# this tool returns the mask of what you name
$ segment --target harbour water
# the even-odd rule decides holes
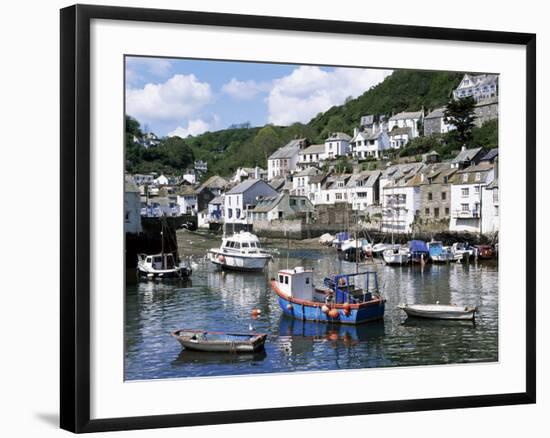
[[[125,308],[125,379],[130,380],[179,378],[285,372],[489,362],[498,361],[498,268],[495,262],[398,267],[388,267],[380,263],[360,266],[360,270],[378,270],[383,295],[387,300],[384,321],[356,326],[343,326],[294,320],[283,316],[268,280],[281,268],[300,266],[314,269],[315,284],[321,284],[324,276],[356,271],[356,264],[337,259],[335,250],[328,248],[288,248],[282,244],[269,247],[278,253],[264,273],[223,272],[204,259],[205,248],[216,245],[217,240],[191,237],[185,246],[184,257],[191,257],[199,265],[188,282],[136,281],[135,272],[128,272]],[[255,331],[268,334],[264,352],[255,354],[220,354],[185,351],[169,332],[179,328],[194,328],[208,330],[243,332]],[[438,301],[442,304],[473,305],[479,307],[475,323],[469,322],[407,319],[403,311],[396,308],[399,303],[433,303]],[[261,310],[260,316],[254,320],[250,312],[256,308]]]

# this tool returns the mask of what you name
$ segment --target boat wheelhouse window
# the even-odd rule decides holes
[[[279,275],[279,283],[283,283],[284,280],[282,279],[284,278],[283,275]]]
[[[231,247],[231,243],[233,243],[231,241],[227,241],[225,245],[227,247]]]
[[[310,284],[310,278],[308,277],[306,277],[305,282],[305,284]]]
[[[152,259],[151,257],[147,257],[146,260],[147,263],[151,263]]]
[[[247,248],[249,247],[249,243],[243,242],[241,246],[243,247],[241,248]]]
[[[241,244],[238,242],[234,242],[234,246],[236,249],[240,249],[241,248]]]

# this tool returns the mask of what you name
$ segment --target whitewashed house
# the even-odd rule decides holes
[[[406,233],[411,233],[413,230],[413,225],[420,212],[421,202],[420,184],[423,176],[419,173],[405,175],[400,178],[393,179],[389,182],[381,189],[382,209],[382,218],[381,229],[383,232]]]
[[[310,184],[311,178],[321,173],[321,170],[314,167],[309,167],[294,174],[292,178],[292,194],[295,195],[307,196],[309,199],[310,191]]]
[[[452,179],[451,190],[451,217],[449,227],[450,231],[466,231],[476,233],[483,233],[482,191],[494,180],[495,174],[495,165],[483,162],[457,171]]]
[[[151,185],[153,184],[155,179],[155,175],[151,174],[136,174],[132,176],[134,181],[138,186],[147,185]]]
[[[325,153],[325,144],[320,144],[318,145],[311,145],[299,151],[298,156],[298,162],[297,164],[299,169],[302,170],[309,167],[320,167],[324,161],[327,157]]]
[[[500,218],[499,209],[499,195],[498,178],[496,178],[485,187],[482,188],[481,224],[482,234],[493,234],[499,231]]]
[[[157,186],[164,186],[169,184],[170,182],[169,178],[166,176],[162,174],[160,176],[155,179],[153,183]]]
[[[183,185],[178,191],[176,196],[178,206],[181,214],[196,214],[198,211],[198,195],[197,191],[194,186],[188,185]]]
[[[348,194],[348,202],[352,205],[352,209],[362,211],[366,210],[368,206],[374,205],[379,203],[379,180],[381,173],[380,171],[363,171],[358,173],[352,174],[347,184]]]
[[[423,111],[418,111],[414,112],[402,112],[394,115],[389,119],[388,124],[388,130],[391,136],[392,131],[396,128],[410,128],[410,138],[414,138],[419,137],[420,133],[418,128],[420,123],[422,123],[424,115],[423,116]]]
[[[376,127],[361,131],[356,129],[353,137],[350,142],[350,153],[354,158],[363,159],[370,157],[374,157],[378,159],[382,158],[383,154],[383,151],[387,150],[390,146],[390,142],[387,130],[385,127]]]
[[[247,211],[255,206],[258,201],[259,197],[264,197],[275,196],[279,193],[269,185],[266,181],[259,179],[249,179],[237,185],[227,192],[224,197],[224,210],[225,216],[224,218],[225,224],[247,224]]]
[[[323,203],[322,199],[322,189],[326,181],[331,174],[322,172],[318,174],[309,178],[309,189],[308,191],[310,200],[314,205]]]
[[[331,175],[327,177],[321,187],[318,204],[326,204],[349,203],[350,195],[348,187],[347,189],[347,184],[352,175],[350,174],[340,174],[338,175]]]
[[[307,146],[307,140],[304,138],[293,140],[270,155],[268,159],[268,180],[278,177],[285,177],[291,174],[296,169],[299,158],[298,153]]]
[[[486,99],[494,98],[498,96],[498,80],[499,76],[495,74],[487,74],[473,75],[466,73],[458,86],[453,92],[454,99],[458,99],[472,96],[476,102]]]
[[[350,136],[342,132],[335,132],[330,135],[325,141],[325,155],[326,159],[333,159],[343,155],[347,155],[349,151],[349,145],[351,140]]]
[[[126,174],[125,179],[124,204],[125,219],[124,226],[126,233],[130,233],[137,234],[142,232],[141,219],[141,209],[140,192],[132,177]]]

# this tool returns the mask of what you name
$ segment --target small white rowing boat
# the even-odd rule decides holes
[[[475,306],[461,306],[451,305],[429,304],[424,305],[420,304],[403,304],[398,306],[398,308],[404,310],[409,317],[416,317],[436,319],[455,320],[473,320],[477,309]]]

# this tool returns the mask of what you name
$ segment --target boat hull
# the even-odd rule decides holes
[[[324,303],[298,300],[286,295],[279,290],[274,281],[272,281],[272,288],[277,295],[279,304],[284,314],[295,319],[319,322],[346,324],[359,324],[383,319],[385,308],[385,299],[377,299],[364,303],[351,305],[348,313],[342,304],[331,305],[338,310],[338,316],[334,317],[330,317],[328,313],[323,312]]]
[[[251,353],[263,350],[267,334],[231,334],[211,333],[194,331],[177,330],[171,333],[185,349],[204,352],[225,353]],[[208,339],[212,335],[212,339]]]
[[[209,250],[208,255],[209,260],[214,264],[221,267],[223,269],[246,271],[260,271],[264,269],[271,257],[267,255],[254,257],[250,256],[233,254],[225,254],[215,250]]]
[[[391,250],[391,254],[384,252],[383,255],[384,262],[388,265],[398,265],[400,266],[408,264],[410,258],[409,254],[401,253],[394,253]]]
[[[447,310],[443,309],[439,310],[433,309],[419,309],[407,306],[400,306],[401,309],[404,310],[408,317],[412,317],[432,319],[447,320],[472,320],[475,318],[476,308],[464,308],[464,310],[455,309],[451,310]]]
[[[186,278],[190,277],[192,273],[191,269],[185,267],[181,267],[176,269],[160,270],[155,270],[151,271],[138,266],[137,270],[139,275],[141,279],[149,280],[150,279],[177,279]]]

